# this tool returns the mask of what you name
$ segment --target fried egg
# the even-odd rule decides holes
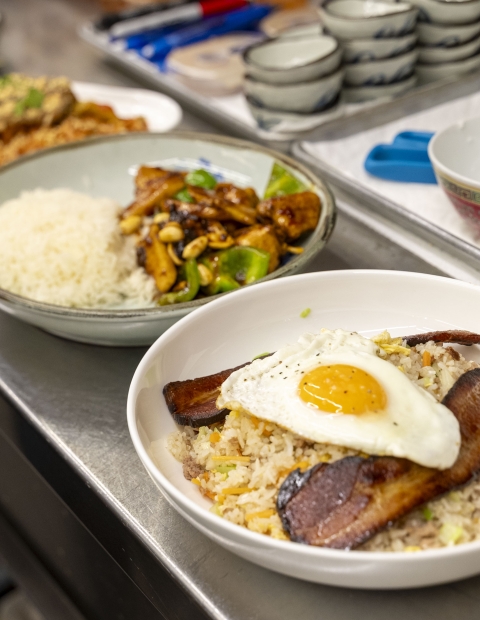
[[[452,466],[458,455],[461,441],[459,425],[453,413],[430,394],[408,379],[402,371],[379,356],[379,347],[372,341],[358,334],[338,329],[333,331],[323,329],[320,333],[303,335],[296,344],[283,347],[271,356],[257,360],[235,372],[222,384],[217,406],[248,413],[266,421],[273,422],[310,441],[333,444],[375,455],[387,455],[406,458],[427,467],[445,469]]]

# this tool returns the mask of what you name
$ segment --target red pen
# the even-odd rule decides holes
[[[124,37],[144,31],[179,23],[187,23],[196,21],[202,18],[217,14],[225,13],[235,9],[241,8],[249,4],[248,0],[205,0],[207,1],[195,2],[156,13],[142,16],[117,23],[110,28],[109,33],[114,38]]]

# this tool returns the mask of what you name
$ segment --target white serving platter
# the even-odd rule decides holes
[[[117,115],[124,118],[142,116],[146,119],[149,131],[160,132],[170,131],[178,126],[182,118],[182,110],[178,103],[166,95],[146,89],[129,88],[82,82],[72,82],[72,91],[80,101],[90,101],[111,106]]]

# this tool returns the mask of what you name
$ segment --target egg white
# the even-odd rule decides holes
[[[428,467],[443,469],[451,467],[457,458],[461,441],[459,425],[453,413],[430,394],[412,382],[397,368],[377,355],[379,349],[376,344],[358,334],[341,330],[323,330],[318,334],[307,334],[301,337],[297,344],[283,347],[270,357],[259,359],[232,374],[222,385],[216,406],[250,413],[261,419],[273,422],[308,440],[338,445],[371,454],[402,457]],[[380,383],[387,397],[387,405],[383,411],[352,415],[324,412],[305,403],[297,394],[302,375],[323,364],[347,364],[363,370],[371,375]]]

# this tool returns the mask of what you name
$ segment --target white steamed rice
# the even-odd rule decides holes
[[[154,281],[137,263],[133,236],[122,236],[119,224],[121,208],[115,201],[105,198],[96,198],[66,189],[25,191],[17,198],[0,205],[0,288],[4,289],[30,299],[62,306],[85,308],[152,307],[156,289]]]

